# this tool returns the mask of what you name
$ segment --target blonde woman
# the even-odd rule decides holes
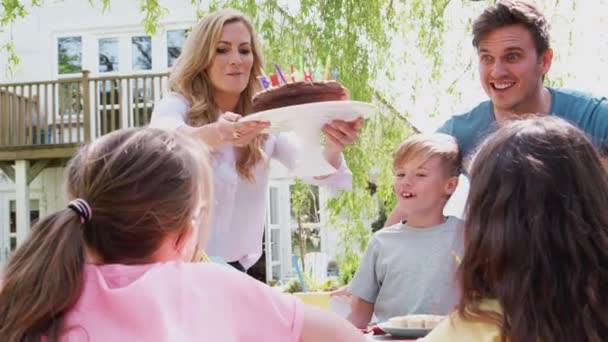
[[[201,140],[213,149],[214,189],[217,195],[215,209],[212,215],[211,233],[206,249],[209,255],[219,256],[241,271],[245,271],[261,257],[269,173],[269,158],[275,158],[289,168],[295,165],[295,146],[288,134],[265,135],[259,133],[270,124],[262,121],[239,122],[241,116],[250,113],[252,95],[260,89],[256,77],[261,75],[263,60],[258,41],[250,20],[238,11],[227,9],[208,14],[195,26],[186,41],[183,51],[172,71],[169,80],[169,91],[156,106],[152,118],[152,126],[177,129]],[[337,190],[350,188],[352,176],[343,159],[341,153],[346,145],[352,144],[357,138],[362,123],[361,119],[352,122],[336,121],[323,127],[328,143],[325,148],[325,159],[337,169],[337,173],[310,180],[314,183],[327,185]]]

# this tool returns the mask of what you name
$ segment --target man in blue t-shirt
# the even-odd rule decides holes
[[[524,116],[528,114],[555,115],[566,119],[584,131],[604,156],[608,150],[608,101],[605,97],[597,98],[582,92],[547,87],[542,83],[552,63],[553,51],[550,47],[549,28],[546,19],[537,7],[525,1],[519,0],[502,0],[486,9],[473,23],[473,45],[477,51],[479,59],[479,74],[481,83],[490,100],[481,103],[467,113],[453,116],[442,125],[438,131],[455,137],[465,159],[470,156],[478,146],[498,125],[507,120]],[[395,209],[386,221],[385,226],[393,225],[405,217]]]

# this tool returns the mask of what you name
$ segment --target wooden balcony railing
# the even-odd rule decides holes
[[[168,78],[168,73],[152,74],[142,74],[123,76],[89,77],[89,72],[84,70],[82,77],[49,81],[4,84],[0,84],[0,150],[48,148],[54,145],[80,145],[119,128],[146,125],[149,121],[155,103],[160,97]]]

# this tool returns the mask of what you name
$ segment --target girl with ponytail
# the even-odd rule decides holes
[[[5,270],[0,291],[0,342],[38,341],[228,341],[257,340],[274,341],[300,341],[359,340],[363,337],[342,319],[310,308],[241,273],[219,265],[194,263],[207,239],[209,214],[213,202],[209,154],[205,146],[192,139],[177,133],[148,128],[118,130],[82,148],[68,165],[66,190],[71,201],[65,208],[42,219],[34,226],[28,240],[14,252]]]

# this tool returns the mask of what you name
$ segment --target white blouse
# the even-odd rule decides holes
[[[260,162],[254,169],[254,182],[241,178],[236,169],[236,149],[232,146],[226,146],[214,150],[212,164],[215,201],[215,207],[212,212],[209,238],[206,248],[207,255],[218,256],[228,262],[239,261],[244,268],[249,268],[262,256],[262,244],[266,215],[270,161]],[[168,93],[155,106],[150,126],[158,128],[174,129],[185,124],[186,114],[190,107],[190,102],[178,93]],[[290,133],[270,134],[265,146],[266,155],[277,160],[291,170],[295,165],[296,151],[295,136]],[[321,180],[313,179],[305,179],[309,184],[326,185],[333,190],[350,190],[352,186],[352,175],[343,157],[340,168],[332,175]]]

